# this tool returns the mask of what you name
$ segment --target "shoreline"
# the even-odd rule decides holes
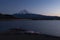
[[[0,39],[5,40],[5,39],[8,40],[16,40],[17,37],[17,40],[60,40],[60,37],[53,36],[44,34],[39,34],[32,32],[34,33],[26,32],[28,30],[21,29],[11,28],[13,29],[9,29],[9,30],[2,33],[0,33]]]
[[[8,20],[6,21],[11,20],[40,20],[38,19],[25,19],[15,18],[17,19],[13,18],[15,19],[0,19],[0,21],[5,21]],[[39,19],[42,20],[43,20],[43,19]],[[44,19],[44,20],[45,20],[46,19]],[[53,20],[52,19],[52,21],[53,21]]]

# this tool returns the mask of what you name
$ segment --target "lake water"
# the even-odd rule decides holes
[[[42,33],[43,34],[47,34],[56,36],[60,36],[60,21],[58,20],[12,20],[10,21],[0,21],[0,31],[4,31],[9,29],[12,28],[20,28],[29,30]]]

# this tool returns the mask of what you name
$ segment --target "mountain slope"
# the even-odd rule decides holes
[[[37,19],[44,20],[55,20],[60,19],[60,17],[54,16],[47,16],[35,14],[14,14],[15,17],[18,18],[30,19],[34,19],[39,20]]]

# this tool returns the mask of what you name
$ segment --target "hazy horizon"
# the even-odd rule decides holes
[[[60,0],[0,0],[0,12],[3,13],[12,14],[17,13],[21,10],[22,10],[26,9],[28,12],[38,14],[50,16],[60,16]]]

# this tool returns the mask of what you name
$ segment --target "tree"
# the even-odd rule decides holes
[[[2,14],[3,13],[0,13],[0,17]]]

